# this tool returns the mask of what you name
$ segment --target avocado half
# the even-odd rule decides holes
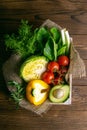
[[[26,60],[25,61],[21,66],[20,71],[20,76],[27,82],[34,79],[40,79],[41,75],[46,69],[47,63],[48,63],[48,59],[46,57],[42,56],[32,56],[30,57]]]
[[[54,86],[50,91],[49,96],[50,101],[56,103],[61,103],[67,100],[68,96],[69,98],[70,89],[69,85],[58,85]]]

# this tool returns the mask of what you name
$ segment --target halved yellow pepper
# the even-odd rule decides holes
[[[31,80],[28,84],[26,88],[26,98],[33,104],[37,106],[38,105],[42,104],[47,98],[49,93],[50,87],[48,84],[41,80],[34,79],[36,80]]]

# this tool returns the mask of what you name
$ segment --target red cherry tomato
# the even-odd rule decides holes
[[[69,58],[66,56],[59,56],[58,58],[58,62],[60,66],[68,66],[69,64]]]
[[[59,64],[57,62],[53,61],[51,62],[49,62],[47,68],[49,70],[52,72],[55,72],[59,70]]]
[[[53,79],[54,79],[54,74],[50,71],[45,71],[42,75],[42,80],[48,84],[51,84]]]

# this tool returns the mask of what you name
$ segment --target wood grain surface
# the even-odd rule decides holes
[[[72,99],[72,104],[69,106],[58,105],[52,106],[50,110],[46,113],[41,116],[39,116],[32,112],[19,107],[19,109],[15,109],[15,103],[10,99],[8,90],[5,83],[2,72],[2,66],[5,61],[9,58],[10,54],[10,53],[6,51],[4,44],[4,34],[9,33],[16,32],[22,18],[23,19],[27,19],[34,27],[38,27],[39,26],[47,19],[49,19],[55,22],[61,26],[66,28],[69,30],[70,34],[73,38],[74,45],[78,51],[86,66],[86,72],[87,70],[87,0],[18,0],[0,0],[0,130],[20,130],[18,129],[25,130],[49,130],[47,129],[54,130],[87,130],[87,77],[73,80]]]

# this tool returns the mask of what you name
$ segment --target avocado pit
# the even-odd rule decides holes
[[[57,89],[53,91],[53,96],[56,98],[62,98],[64,95],[64,91],[61,89]]]

